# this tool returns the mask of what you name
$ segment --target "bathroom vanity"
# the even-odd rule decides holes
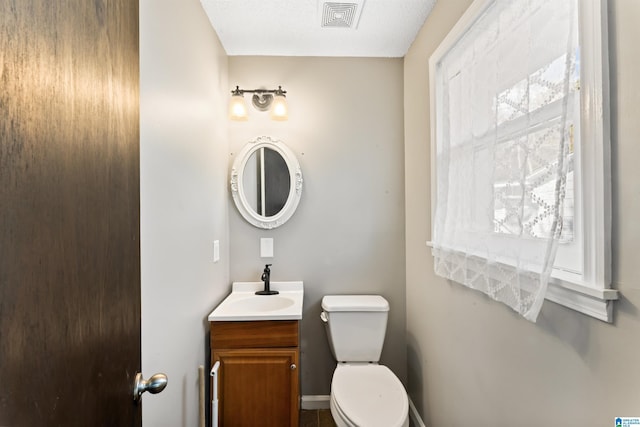
[[[241,426],[298,427],[299,417],[299,321],[302,317],[303,282],[273,282],[270,288],[280,291],[278,295],[255,295],[255,291],[262,289],[262,282],[233,283],[232,292],[209,316],[210,326],[211,364],[220,363],[217,376],[218,423],[219,427]],[[211,397],[215,400],[213,383],[215,376],[211,385]]]

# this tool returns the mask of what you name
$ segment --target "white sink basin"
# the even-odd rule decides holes
[[[229,306],[232,310],[258,312],[266,312],[282,310],[293,305],[294,304],[294,300],[290,298],[277,295],[267,296],[254,295],[230,302]]]
[[[208,315],[208,321],[238,321],[261,320],[298,320],[302,318],[303,287],[303,281],[293,282],[274,282],[270,283],[270,289],[280,292],[276,295],[255,295],[256,291],[263,290],[264,286],[263,282],[233,282],[231,294]]]

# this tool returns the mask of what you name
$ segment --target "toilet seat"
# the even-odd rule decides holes
[[[388,367],[376,364],[341,364],[337,366],[333,376],[331,390],[331,403],[338,415],[346,425],[357,427],[397,427],[408,426],[408,400],[406,392],[402,384]]]

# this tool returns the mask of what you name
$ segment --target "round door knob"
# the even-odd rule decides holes
[[[135,380],[133,394],[134,392],[134,401],[139,401],[142,394],[146,391],[155,394],[160,392],[165,389],[167,384],[168,380],[166,375],[162,373],[158,373],[152,376],[148,380],[144,380],[141,373],[137,373]]]
[[[291,364],[290,367],[291,371],[292,370],[298,369],[297,368],[296,364]]]

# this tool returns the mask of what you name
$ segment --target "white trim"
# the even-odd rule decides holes
[[[618,291],[611,289],[597,289],[579,285],[569,284],[571,287],[549,282],[545,298],[558,304],[606,322],[612,322],[612,313],[613,301],[618,299]],[[594,292],[600,292],[600,295],[595,295]]]
[[[615,289],[593,287],[586,284],[572,282],[553,277],[549,281],[547,291],[545,298],[546,299],[574,310],[606,322],[612,322],[612,301],[619,299],[619,291]],[[432,242],[427,241],[426,246],[433,248]]]
[[[408,398],[409,402],[409,416],[411,424],[411,426],[416,427],[426,427],[426,426],[422,419],[413,402],[411,398],[410,397]]]
[[[330,395],[303,395],[301,398],[301,409],[305,410],[328,409],[330,408]]]
[[[581,0],[580,5],[580,24],[589,31],[580,31],[581,57],[581,123],[582,179],[584,191],[583,212],[585,227],[585,245],[584,274],[586,280],[603,288],[609,288],[611,281],[611,190],[609,88],[607,36],[607,0]]]

